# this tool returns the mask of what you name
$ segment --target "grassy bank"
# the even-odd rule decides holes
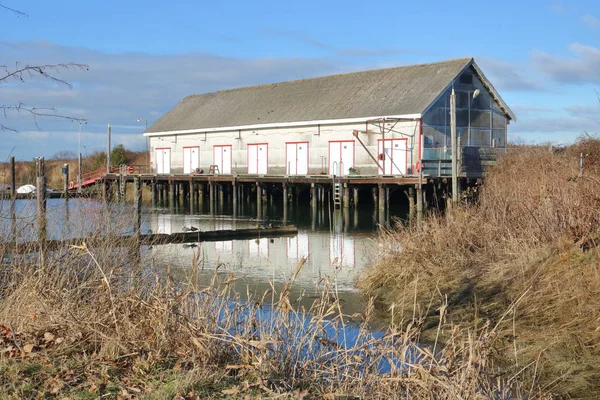
[[[499,377],[490,353],[491,343],[496,334],[492,326],[476,328],[441,325],[440,330],[450,333],[443,340],[426,347],[417,345],[423,320],[417,315],[409,326],[401,327],[393,321],[383,333],[373,333],[369,328],[374,306],[367,307],[363,313],[351,316],[357,323],[351,327],[329,279],[321,281],[321,295],[307,311],[295,308],[298,300],[290,295],[296,273],[281,287],[274,287],[265,294],[246,297],[232,291],[231,284],[236,278],[216,269],[212,281],[198,282],[199,259],[191,259],[189,269],[175,271],[150,259],[140,259],[136,242],[124,239],[120,242],[99,241],[93,249],[84,243],[50,252],[34,246],[28,256],[12,253],[10,244],[1,244],[0,285],[0,398],[147,398],[164,399],[237,398],[362,398],[377,399],[412,398],[422,399],[489,398],[521,398],[542,397],[536,385],[521,386],[519,374]],[[100,225],[107,216],[99,213],[92,223]],[[124,214],[118,220],[126,223],[131,216]],[[105,229],[122,230],[113,223]]]
[[[525,147],[512,149],[486,179],[478,206],[453,208],[445,217],[431,216],[421,224],[383,235],[385,254],[368,269],[359,282],[360,289],[382,305],[393,308],[397,319],[412,315],[414,309],[425,321],[424,330],[437,326],[443,300],[448,302],[446,319],[457,326],[475,329],[482,326],[493,326],[495,335],[490,344],[492,357],[506,376],[521,371],[526,382],[538,382],[543,388],[566,398],[596,398],[600,393],[600,255],[600,142],[592,139],[582,139],[571,147],[551,153],[547,147]],[[585,155],[583,172],[579,167],[579,155],[582,151]],[[434,337],[439,333],[430,331],[427,336]]]

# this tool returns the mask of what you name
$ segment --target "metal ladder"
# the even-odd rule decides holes
[[[338,163],[334,161],[332,171],[333,173],[332,178],[333,196],[334,208],[341,208],[342,202],[342,185],[340,181],[340,171],[343,171],[343,164],[341,161],[339,164],[339,170],[338,167]],[[335,173],[338,172],[338,174]]]
[[[124,199],[125,194],[126,190],[126,186],[127,182],[126,178],[127,170],[127,166],[123,164],[119,166],[119,194],[121,199]]]

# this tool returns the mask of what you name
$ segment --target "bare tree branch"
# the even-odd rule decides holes
[[[26,107],[22,102],[16,105],[0,105],[0,109],[4,115],[5,118],[8,118],[8,111],[15,111],[19,113],[24,112],[32,115],[36,126],[39,128],[37,117],[49,117],[63,119],[76,122],[87,122],[87,119],[78,118],[62,115],[56,113],[56,109],[52,108]],[[0,130],[6,130],[16,132],[16,130],[5,125],[0,122]]]
[[[87,64],[72,63],[49,64],[41,65],[27,65],[21,68],[17,62],[14,71],[9,71],[6,66],[2,66],[5,70],[5,75],[0,77],[0,83],[7,81],[12,78],[24,82],[24,75],[28,75],[29,77],[33,77],[39,75],[58,84],[66,86],[71,89],[72,85],[68,82],[53,75],[53,73],[58,73],[60,69],[74,70],[81,69],[90,70]]]
[[[81,69],[90,70],[87,64],[74,63],[46,64],[40,65],[29,65],[21,66],[16,62],[15,69],[11,71],[5,65],[0,67],[5,69],[5,74],[0,77],[0,84],[1,84],[13,79],[24,83],[27,77],[41,76],[59,85],[65,86],[71,89],[72,85],[67,81],[56,77],[55,74],[62,70],[74,70]],[[34,120],[35,125],[39,130],[38,117],[49,117],[70,120],[70,121],[83,122],[87,120],[58,114],[54,108],[27,107],[24,103],[20,102],[15,105],[0,105],[0,109],[7,119],[9,111],[23,112],[32,115]],[[0,123],[0,131],[11,131],[16,132],[16,129]]]
[[[20,11],[6,6],[2,4],[0,4],[0,8],[2,8],[4,9],[12,12],[18,16],[23,16],[28,17],[28,14],[25,13]]]

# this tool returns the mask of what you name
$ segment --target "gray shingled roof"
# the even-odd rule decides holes
[[[452,81],[473,59],[465,58],[450,61],[352,73],[263,85],[188,96],[151,126],[146,132],[150,133],[277,123],[415,114],[422,113]]]

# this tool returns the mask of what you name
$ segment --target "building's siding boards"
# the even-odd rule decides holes
[[[199,168],[207,172],[213,161],[213,145],[231,145],[233,154],[232,163],[232,174],[247,174],[247,144],[268,143],[268,174],[283,175],[286,171],[286,142],[309,142],[309,174],[328,173],[328,145],[330,141],[354,140],[355,166],[362,175],[377,175],[377,166],[352,133],[354,129],[364,131],[367,127],[365,123],[320,126],[309,126],[303,127],[258,129],[251,131],[238,131],[191,134],[150,138],[150,142],[153,168],[156,169],[155,148],[171,148],[171,174],[183,173],[183,147],[199,146]],[[408,151],[407,160],[409,170],[418,158],[418,121],[403,121],[397,123],[391,132],[386,128],[385,138],[408,138]],[[382,134],[367,134],[363,133],[359,136],[373,156],[377,157],[377,140],[382,138]],[[369,125],[368,129],[376,132],[380,131],[378,126]]]

